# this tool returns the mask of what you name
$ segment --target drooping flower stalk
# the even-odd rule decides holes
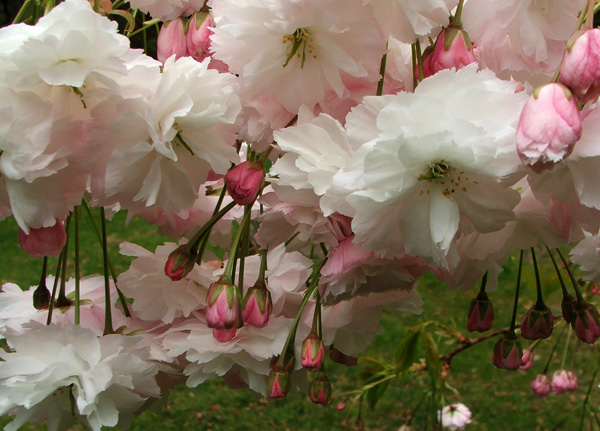
[[[107,242],[106,219],[105,211],[104,207],[100,207],[100,212],[102,232],[102,242],[103,264],[105,293],[105,310],[104,335],[113,334],[114,330],[112,324],[112,306],[110,298],[110,282],[109,275],[108,252]]]

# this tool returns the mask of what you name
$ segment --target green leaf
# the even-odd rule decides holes
[[[370,408],[373,409],[379,400],[385,392],[389,386],[390,380],[385,381],[381,383],[382,384],[377,385],[370,389],[366,393],[366,399]]]
[[[396,352],[396,369],[398,373],[403,373],[407,371],[413,363],[417,362],[419,349],[419,342],[421,338],[422,330],[422,324],[417,327],[412,326],[402,340]]]
[[[431,380],[433,386],[437,386],[440,378],[439,363],[439,354],[437,344],[434,339],[432,334],[426,331],[423,331],[424,339],[425,343],[426,358],[427,370],[430,376]]]

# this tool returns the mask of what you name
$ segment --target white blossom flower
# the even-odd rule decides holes
[[[115,74],[123,76],[127,73],[126,58],[130,55],[129,38],[117,33],[118,24],[94,12],[87,0],[66,0],[55,7],[33,27],[29,27],[24,24],[6,27],[0,30],[0,41],[4,41],[4,45],[11,48],[1,52],[2,64],[0,71],[1,79],[15,88],[24,89],[32,89],[40,84],[79,88],[86,84],[86,88],[98,85],[116,87],[114,80]]]
[[[53,324],[49,326],[42,326],[21,335],[7,334],[6,339],[13,352],[0,351],[0,403],[0,414],[14,413],[15,419],[4,429],[14,431],[27,421],[47,419],[49,430],[64,429],[77,418],[82,418],[93,431],[100,431],[103,426],[127,426],[133,414],[140,409],[148,398],[159,398],[160,390],[154,378],[158,371],[157,365],[149,361],[149,350],[139,342],[141,338],[118,335],[98,336],[88,329],[70,324],[61,325]]]
[[[248,325],[238,329],[235,338],[227,342],[222,342],[215,339],[213,335],[212,329],[208,328],[202,315],[195,319],[190,319],[168,330],[164,338],[163,344],[171,356],[176,357],[184,354],[189,364],[185,367],[184,374],[189,377],[186,383],[189,387],[194,387],[215,376],[224,376],[232,370],[240,373],[242,378],[251,389],[264,395],[267,393],[267,378],[270,368],[269,364],[272,357],[280,354],[282,350],[293,320],[281,317],[271,317],[267,326],[263,328],[258,328]]]
[[[85,142],[84,123],[68,117],[57,117],[50,103],[45,102],[34,93],[26,91],[17,92],[5,87],[0,89],[0,170],[0,189],[5,189],[5,193],[0,193],[0,200],[7,199],[3,203],[10,208],[16,221],[25,232],[29,232],[29,227],[37,228],[55,225],[57,218],[64,218],[73,207],[81,201],[89,175],[78,164]]]
[[[456,403],[451,405],[445,406],[439,414],[441,417],[442,426],[452,431],[458,430],[462,430],[467,424],[471,423],[471,412],[464,404],[460,403]]]
[[[600,281],[600,235],[592,235],[588,233],[585,238],[578,243],[570,252],[571,260],[581,267],[579,268],[584,272],[583,279],[586,280]]]
[[[381,58],[385,50],[385,40],[374,19],[370,7],[363,5],[361,0],[288,1],[284,2],[271,0],[221,0],[211,2],[216,26],[212,40],[214,57],[227,63],[229,70],[242,78],[243,90],[253,98],[269,96],[290,112],[295,113],[300,105],[305,104],[311,109],[325,97],[327,91],[334,91],[339,98],[346,98],[348,92],[343,79],[345,75],[364,79],[373,83],[379,79],[378,71]]]
[[[176,61],[173,56],[165,62],[161,81],[152,98],[145,106],[133,107],[107,126],[109,137],[113,141],[114,149],[110,155],[104,178],[97,178],[96,182],[103,191],[105,203],[120,203],[123,208],[141,209],[155,205],[166,211],[190,210],[196,199],[200,186],[207,178],[211,169],[217,174],[225,174],[232,163],[237,161],[238,157],[233,146],[235,139],[232,128],[240,109],[240,103],[236,94],[237,88],[236,78],[230,74],[222,74],[208,68],[209,59],[199,63],[189,57],[184,57]],[[96,139],[98,146],[108,145],[106,134],[99,134]]]
[[[206,297],[210,284],[216,281],[217,277],[212,275],[217,268],[196,265],[190,273],[180,281],[175,282],[165,275],[165,264],[170,253],[178,247],[176,243],[168,243],[157,247],[156,252],[152,253],[141,247],[131,243],[122,243],[120,247],[122,254],[136,257],[129,269],[120,275],[118,281],[119,286],[123,293],[134,300],[130,307],[136,314],[140,318],[147,321],[159,320],[166,324],[172,323],[176,318],[187,317],[195,310],[206,308]]]
[[[514,215],[512,210],[519,200],[518,193],[500,184],[498,179],[515,171],[521,165],[513,144],[520,106],[524,103],[527,95],[514,93],[514,85],[498,79],[489,71],[477,72],[475,65],[456,71],[443,71],[423,81],[413,94],[403,93],[393,96],[368,97],[348,115],[346,126],[350,139],[358,139],[364,142],[347,165],[334,176],[333,186],[349,190],[347,200],[354,210],[352,227],[356,235],[356,241],[363,243],[365,248],[390,257],[403,252],[421,257],[443,267],[453,267],[456,263],[454,241],[457,236],[468,231],[491,232],[501,229]]]

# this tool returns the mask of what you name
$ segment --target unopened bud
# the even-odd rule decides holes
[[[544,339],[549,337],[553,331],[553,315],[550,309],[542,302],[539,304],[535,304],[527,313],[522,322],[521,329],[521,334],[523,338],[530,340]]]
[[[196,254],[189,251],[187,244],[180,246],[169,254],[165,267],[165,273],[172,281],[178,281],[185,277],[193,268],[196,262]]]
[[[318,375],[311,383],[309,396],[311,401],[316,404],[320,404],[326,406],[328,405],[331,399],[331,384],[324,371],[319,371]]]
[[[219,280],[211,285],[207,297],[207,301],[206,318],[207,326],[214,329],[229,329],[237,327],[239,314],[239,299],[237,293],[237,289],[235,285]]]
[[[265,285],[257,285],[249,289],[244,298],[242,305],[242,319],[246,324],[260,328],[265,327],[268,323],[272,308],[271,294]]]
[[[48,309],[50,304],[51,296],[50,292],[47,287],[45,281],[42,281],[40,285],[36,289],[33,294],[33,305],[37,310]]]
[[[62,221],[57,220],[54,226],[38,228],[30,228],[27,235],[23,230],[19,229],[19,242],[22,249],[34,258],[38,258],[47,256],[50,257],[58,256],[66,243],[66,233]]]
[[[519,368],[521,364],[522,353],[522,349],[516,335],[511,331],[501,336],[494,348],[493,359],[493,365],[499,368],[510,370],[515,370]]]
[[[235,202],[240,205],[247,205],[253,202],[257,196],[264,178],[265,173],[262,165],[258,162],[246,161],[232,168],[225,176],[225,180],[227,187],[227,191]]]
[[[475,297],[475,298],[471,300],[468,313],[467,328],[470,332],[483,332],[488,331],[492,327],[494,315],[493,306],[486,293],[482,292]]]
[[[213,338],[221,342],[227,342],[233,339],[234,338],[236,334],[237,329],[235,326],[229,329],[214,329],[212,330]]]
[[[274,398],[282,398],[286,396],[289,391],[290,387],[290,373],[278,368],[276,368],[271,370],[269,374],[268,383],[269,397]]]
[[[187,39],[185,31],[185,24],[181,17],[174,20],[165,22],[160,30],[157,39],[157,57],[160,62],[164,63],[167,59],[173,55],[175,55],[177,59],[183,57],[188,56]]]
[[[431,69],[434,74],[442,70],[454,68],[458,70],[476,61],[472,48],[471,41],[466,31],[458,28],[449,27],[443,29],[436,40],[433,52],[430,57],[431,59]]]
[[[319,371],[323,362],[324,354],[324,348],[323,341],[315,334],[311,332],[304,340],[302,344],[302,350],[301,363],[303,367],[309,371],[314,372]]]
[[[523,163],[531,166],[535,171],[541,171],[564,159],[571,153],[575,144],[581,136],[582,130],[582,119],[575,99],[569,89],[558,83],[550,83],[537,88],[523,107],[518,123],[516,141],[518,153]]]
[[[587,302],[577,302],[574,307],[572,315],[571,325],[579,339],[584,342],[591,344],[593,344],[598,337],[600,337],[600,320],[597,309],[591,304]]]
[[[600,94],[600,29],[594,28],[575,35],[567,42],[567,48],[561,64],[560,75],[560,81],[571,90],[580,103],[584,104],[595,101]]]

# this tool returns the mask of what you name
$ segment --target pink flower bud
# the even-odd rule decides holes
[[[262,165],[256,162],[246,161],[234,167],[226,174],[225,179],[227,190],[234,201],[240,205],[247,205],[253,202],[257,196],[264,177],[264,170]]]
[[[303,367],[309,371],[314,372],[319,371],[323,362],[324,354],[324,347],[323,342],[316,334],[311,332],[304,340],[302,344],[301,355],[301,363]]]
[[[188,26],[187,41],[188,54],[198,61],[201,61],[208,56],[210,56],[210,37],[212,32],[208,27],[214,27],[214,23],[208,12],[198,12],[191,16]]]
[[[340,401],[336,406],[336,409],[339,411],[341,411],[345,409],[346,405],[344,401]]]
[[[177,58],[184,57],[189,55],[187,45],[187,37],[185,31],[185,26],[182,18],[177,18],[176,20],[164,22],[157,39],[157,57],[160,62],[164,63],[167,59],[173,55]]]
[[[499,368],[511,370],[515,370],[519,368],[521,364],[522,350],[519,341],[513,331],[505,334],[499,339],[494,348],[493,361],[493,365]]]
[[[537,88],[523,107],[518,123],[516,140],[518,153],[524,164],[532,165],[533,170],[540,171],[560,161],[569,155],[582,132],[582,119],[575,99],[569,90],[562,84],[551,83]]]
[[[456,28],[450,27],[442,30],[435,43],[434,49],[431,55],[431,69],[434,74],[442,70],[454,68],[458,70],[463,67],[476,61],[472,48],[472,44],[466,31]]]
[[[537,397],[542,398],[548,394],[550,390],[550,386],[547,380],[547,376],[544,374],[539,374],[533,381],[530,386],[531,390]]]
[[[530,340],[544,339],[549,337],[553,331],[553,316],[551,311],[543,302],[535,305],[528,311],[522,322],[521,329],[521,334],[523,338]]]
[[[478,296],[471,300],[469,308],[467,323],[467,329],[471,332],[483,332],[488,331],[492,327],[494,315],[493,306],[486,293],[482,291]]]
[[[232,327],[234,328],[226,329],[214,329],[212,330],[213,338],[221,342],[227,342],[231,340],[235,337],[237,329],[236,327]]]
[[[521,364],[520,369],[525,371],[529,369],[533,364],[534,360],[534,356],[532,352],[528,350],[524,350],[523,353],[521,360]]]
[[[167,261],[165,264],[165,274],[173,281],[178,281],[185,277],[194,267],[196,260],[196,254],[188,250],[188,245],[186,244],[180,246],[169,254]]]
[[[595,341],[600,335],[600,320],[597,309],[591,304],[586,302],[576,303],[571,316],[571,325],[575,332],[578,338],[582,341],[593,345]]]
[[[215,329],[229,329],[237,327],[239,314],[239,299],[237,293],[237,289],[235,285],[219,280],[211,285],[208,292],[207,297],[206,321],[208,327]]]
[[[23,230],[19,229],[19,242],[22,249],[34,258],[58,256],[62,250],[66,242],[66,233],[62,222],[58,219],[53,226],[34,229],[32,227],[27,235]]]
[[[600,29],[595,28],[577,34],[568,41],[567,46],[567,50],[562,61],[560,72],[560,81],[571,90],[579,102],[583,104],[595,101],[600,95]]]
[[[269,374],[268,383],[269,397],[274,398],[282,398],[286,396],[289,391],[290,387],[290,373],[280,369],[276,368],[271,370]]]
[[[568,375],[566,370],[556,370],[552,377],[551,384],[552,391],[558,394],[564,393],[568,391],[569,386],[569,382]]]
[[[271,295],[266,286],[258,286],[256,285],[248,290],[242,304],[242,319],[246,324],[260,328],[265,327],[268,323],[270,314],[272,310],[272,306]]]
[[[331,399],[331,383],[324,372],[320,371],[315,379],[311,383],[309,397],[312,402],[316,404],[320,404],[326,406],[328,405]]]

